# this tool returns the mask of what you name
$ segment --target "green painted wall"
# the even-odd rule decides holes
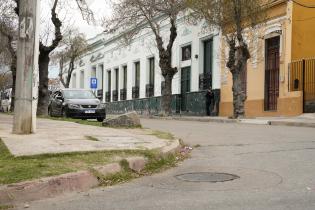
[[[146,98],[130,100],[122,101],[107,103],[106,108],[107,114],[121,114],[132,111],[136,111],[138,114],[149,115],[158,115],[161,110],[161,97],[152,97],[150,98]],[[172,96],[172,106],[171,104],[173,114],[179,114],[197,116],[202,116],[206,115],[206,106],[205,97],[206,91],[200,91],[198,92],[191,92],[186,94],[185,100],[187,110],[183,111],[179,109],[181,109],[182,97],[178,94]],[[215,100],[219,101],[220,91],[215,89]]]

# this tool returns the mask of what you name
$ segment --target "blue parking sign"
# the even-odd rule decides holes
[[[93,89],[97,89],[97,78],[91,78],[90,83],[90,88]]]

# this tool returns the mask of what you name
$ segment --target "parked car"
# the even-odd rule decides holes
[[[9,112],[10,110],[11,105],[11,101],[8,99],[3,99],[5,100],[0,100],[0,112]]]
[[[65,89],[56,91],[51,95],[48,110],[50,116],[55,117],[77,118],[80,119],[97,119],[97,121],[102,122],[106,117],[105,104],[101,103],[99,99],[95,96],[93,92],[89,90],[77,89]]]
[[[0,91],[0,112],[9,112],[11,108],[11,95],[12,89],[10,88],[11,89],[7,89],[3,91]]]

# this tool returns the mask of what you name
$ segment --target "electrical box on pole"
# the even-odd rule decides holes
[[[16,87],[13,129],[13,133],[18,134],[28,134],[36,132],[36,114],[38,90],[38,66],[39,44],[39,6],[40,0],[19,0],[19,32],[18,36],[17,59]]]

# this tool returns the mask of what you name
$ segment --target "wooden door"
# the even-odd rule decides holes
[[[279,55],[280,47],[280,36],[272,38],[266,40],[266,52],[265,73],[265,100],[264,107],[265,111],[272,111],[277,110],[277,100],[279,96],[279,63],[280,59]]]

